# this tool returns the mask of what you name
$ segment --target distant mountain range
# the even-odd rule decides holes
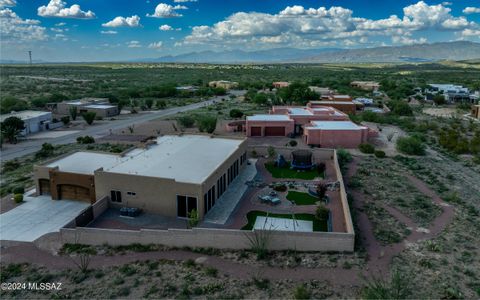
[[[456,42],[447,42],[401,46],[395,46],[355,49],[340,49],[336,48],[310,49],[281,48],[249,52],[241,50],[231,50],[218,52],[210,51],[194,52],[172,56],[170,55],[157,58],[143,59],[134,60],[140,62],[178,62],[201,63],[362,63],[385,62],[431,62],[443,60],[457,60],[480,59],[480,43],[469,42],[465,41],[458,41]]]

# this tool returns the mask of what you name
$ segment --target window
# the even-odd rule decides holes
[[[189,214],[192,210],[197,210],[197,199],[196,197],[192,197],[180,195],[177,195],[177,215],[178,217],[187,218]]]
[[[111,190],[111,201],[114,202],[122,202],[121,193],[121,191]]]
[[[128,190],[127,195],[132,196],[136,196],[136,192],[133,192],[129,191]]]

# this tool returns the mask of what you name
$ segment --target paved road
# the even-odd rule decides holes
[[[75,142],[77,137],[87,135],[93,136],[97,137],[107,135],[112,131],[122,129],[135,124],[137,125],[143,123],[163,117],[195,109],[221,101],[222,98],[228,99],[228,95],[226,96],[218,96],[205,101],[192,104],[186,106],[178,107],[157,111],[151,113],[139,114],[126,119],[116,120],[110,121],[104,124],[88,127],[84,130],[60,137],[48,139],[48,143],[57,145],[62,144],[66,144]],[[33,153],[41,149],[41,145],[46,141],[42,139],[36,140],[29,140],[18,144],[12,147],[0,151],[1,161],[9,160]],[[238,96],[244,94],[244,91],[231,91],[231,94]]]

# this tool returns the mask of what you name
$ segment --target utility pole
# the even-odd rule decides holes
[[[32,65],[32,51],[28,51],[29,55],[29,64]]]

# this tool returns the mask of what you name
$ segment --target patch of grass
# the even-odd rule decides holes
[[[301,179],[308,180],[312,180],[318,177],[324,177],[324,174],[319,174],[317,170],[309,170],[303,171],[290,169],[290,165],[289,163],[284,167],[280,168],[274,166],[274,162],[265,162],[265,168],[271,173],[272,177],[277,178]]]
[[[217,277],[218,273],[218,270],[215,268],[211,267],[207,267],[205,270],[205,273],[209,276],[213,277]]]
[[[296,220],[300,220],[311,221],[313,222],[313,231],[324,231],[324,232],[328,231],[328,225],[326,220],[319,220],[312,214],[303,213],[299,213],[294,215]],[[267,216],[267,213],[263,211],[250,211],[247,215],[248,223],[241,230],[252,230],[255,223],[256,218],[259,216]],[[275,214],[269,213],[268,216],[271,217],[284,218],[293,219],[292,214]]]
[[[307,193],[300,192],[294,191],[289,191],[286,197],[289,200],[297,205],[314,205],[317,201],[318,203],[319,199]]]

